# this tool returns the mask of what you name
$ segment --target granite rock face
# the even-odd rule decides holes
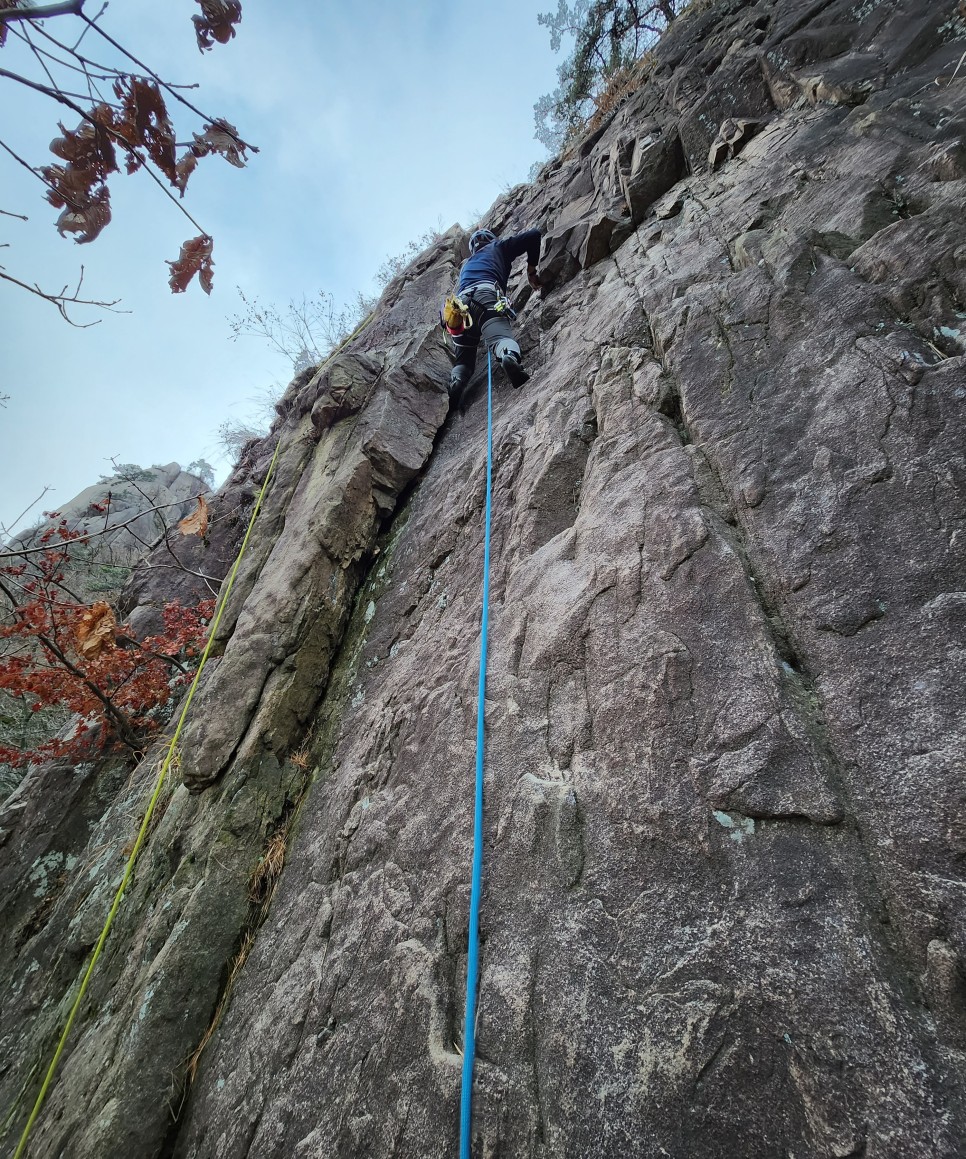
[[[474,1134],[475,1156],[904,1157],[960,1156],[966,1127],[966,795],[963,788],[966,596],[963,411],[966,400],[966,80],[949,80],[966,46],[966,29],[956,3],[717,2],[683,16],[657,49],[650,79],[601,129],[495,205],[483,223],[504,233],[541,225],[549,292],[514,286],[529,384],[517,393],[496,377],[484,884]],[[239,516],[217,551],[229,562],[278,440],[281,454],[222,625],[218,659],[203,683],[171,787],[32,1141],[35,1156],[314,1157],[453,1155],[456,1144],[468,903],[485,474],[486,366],[479,368],[466,414],[447,416],[448,359],[433,321],[466,245],[455,227],[389,286],[368,326],[321,369],[291,384],[270,441],[253,447],[218,500]],[[19,1128],[112,894],[151,779],[152,763],[138,770],[84,767],[32,773],[0,818],[0,907],[5,928],[0,1087]]]

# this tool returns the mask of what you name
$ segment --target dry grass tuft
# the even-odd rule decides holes
[[[311,762],[308,749],[304,747],[290,756],[289,759],[290,763],[300,770],[304,771],[310,766]]]
[[[266,849],[252,873],[249,884],[248,899],[254,904],[265,906],[270,902],[284,867],[286,851],[287,828],[280,830],[273,835]]]

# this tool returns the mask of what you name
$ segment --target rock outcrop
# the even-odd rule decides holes
[[[955,2],[719,0],[685,14],[656,49],[648,82],[579,146],[495,204],[483,224],[505,233],[540,224],[551,290],[540,297],[517,285],[518,330],[532,381],[518,393],[497,381],[483,912],[473,1154],[519,1156],[945,1157],[960,1156],[966,1123],[966,797],[963,790],[966,596],[963,413],[966,396],[966,78],[966,25]],[[282,451],[180,749],[179,765],[32,1139],[34,1156],[441,1156],[455,1153],[468,904],[485,454],[485,366],[464,415],[447,416],[448,360],[434,316],[466,247],[455,226],[389,286],[367,327],[323,367],[289,387],[272,438],[252,447],[218,498],[221,531],[204,571],[224,575],[278,440]],[[4,926],[0,1091],[19,1130],[110,902],[159,757],[131,773],[117,765],[33,772],[0,818],[0,905]]]
[[[28,546],[36,541],[39,534],[65,519],[71,530],[97,536],[100,542],[110,546],[115,553],[126,560],[144,555],[145,546],[154,546],[165,527],[170,527],[193,510],[197,496],[208,493],[209,487],[200,477],[173,462],[144,469],[134,464],[122,466],[120,472],[86,488],[57,511],[56,516],[43,522],[35,530],[14,537],[11,546]]]

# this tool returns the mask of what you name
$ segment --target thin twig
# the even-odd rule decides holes
[[[0,279],[8,281],[49,302],[57,308],[64,320],[76,328],[88,328],[99,323],[101,319],[86,323],[75,322],[67,313],[66,306],[71,305],[85,305],[118,312],[127,312],[113,309],[121,299],[110,302],[82,299],[77,295],[83,280],[84,267],[82,266],[78,285],[73,295],[66,295],[66,285],[60,294],[47,293],[36,284],[32,286],[6,273],[0,268]]]
[[[76,53],[77,48],[83,40],[92,25],[93,27],[99,19],[103,16],[108,7],[108,0],[104,0],[100,10],[92,20],[87,20],[85,27],[82,30],[76,42],[72,51]]]
[[[117,110],[123,107],[118,104],[104,101],[102,96],[94,87],[94,80],[109,81],[116,80],[126,75],[112,66],[100,65],[77,56],[81,64],[74,64],[35,44],[26,32],[14,29],[13,34],[30,47],[53,86],[68,95],[93,102],[106,103]],[[82,75],[87,82],[88,90],[86,94],[72,93],[63,90],[47,67],[45,60],[49,60],[61,68]],[[40,28],[35,31],[69,54],[71,50]],[[102,71],[92,73],[90,65]]]
[[[56,84],[55,80],[40,52],[30,39],[26,27],[23,31],[14,29],[14,33],[29,45],[35,57],[47,76],[52,85]]]
[[[184,207],[182,204],[166,187],[161,180],[147,164],[143,163],[141,167],[156,183],[162,191],[195,227],[203,237],[208,238],[211,236],[192,216]],[[134,152],[133,146],[131,151]]]
[[[65,105],[70,108],[83,118],[96,125],[92,119],[81,107],[77,105],[56,87],[52,88],[0,67],[0,76],[24,85]]]
[[[172,529],[161,517],[160,521],[161,538],[168,553],[174,560],[179,569],[206,581],[219,582],[212,577],[207,577],[186,567],[174,552],[169,541],[168,536]],[[150,502],[150,498],[138,484],[137,480],[129,477],[124,480],[132,485],[139,494]],[[117,461],[112,460],[112,466],[118,467]],[[154,566],[161,566],[147,564],[147,570]]]
[[[0,147],[5,151],[35,177],[48,187],[48,189],[55,190],[54,185],[50,182],[40,173],[24,159],[15,152],[2,140],[0,140]]]
[[[132,574],[160,569],[171,570],[176,570],[200,579],[207,584],[212,595],[217,595],[217,590],[211,588],[211,584],[221,585],[223,580],[192,570],[179,561],[177,565],[164,563],[147,564],[143,563],[132,565]]]
[[[13,530],[20,521],[37,503],[41,502],[47,493],[53,489],[51,485],[45,485],[40,495],[24,509],[21,513],[8,528],[0,523],[0,529],[6,535],[11,535]]]

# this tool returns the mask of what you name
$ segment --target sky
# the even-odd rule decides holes
[[[205,459],[221,482],[230,466],[217,432],[224,422],[257,422],[268,396],[291,378],[291,365],[256,336],[233,337],[229,319],[243,309],[238,293],[279,307],[325,291],[342,303],[377,292],[376,270],[428,230],[472,223],[547,154],[534,138],[533,104],[556,86],[559,58],[536,14],[554,9],[553,0],[489,0],[485,6],[458,0],[356,0],[349,6],[308,0],[245,0],[236,38],[201,55],[190,17],[200,11],[195,0],[111,0],[100,26],[166,81],[200,86],[184,94],[205,113],[229,120],[259,150],[241,170],[216,157],[203,159],[189,181],[183,206],[214,240],[214,291],[208,298],[194,281],[183,295],[169,292],[167,265],[198,230],[144,173],[116,175],[111,184],[113,221],[94,242],[82,246],[58,235],[42,182],[0,150],[0,264],[8,274],[53,290],[75,283],[84,267],[83,297],[119,301],[120,313],[75,308],[74,319],[97,324],[80,330],[65,323],[51,304],[0,280],[0,395],[10,396],[0,410],[0,526],[23,529],[111,471],[111,459],[145,466]],[[13,82],[0,78],[0,140],[35,167],[49,163],[58,120],[76,129],[77,114]],[[36,77],[36,66],[9,33],[0,66]],[[202,130],[197,118],[169,102],[179,143]],[[80,31],[74,16],[46,20],[49,33],[71,43]],[[96,60],[110,52],[89,32],[81,49]],[[87,0],[86,11],[94,17],[101,0]]]

